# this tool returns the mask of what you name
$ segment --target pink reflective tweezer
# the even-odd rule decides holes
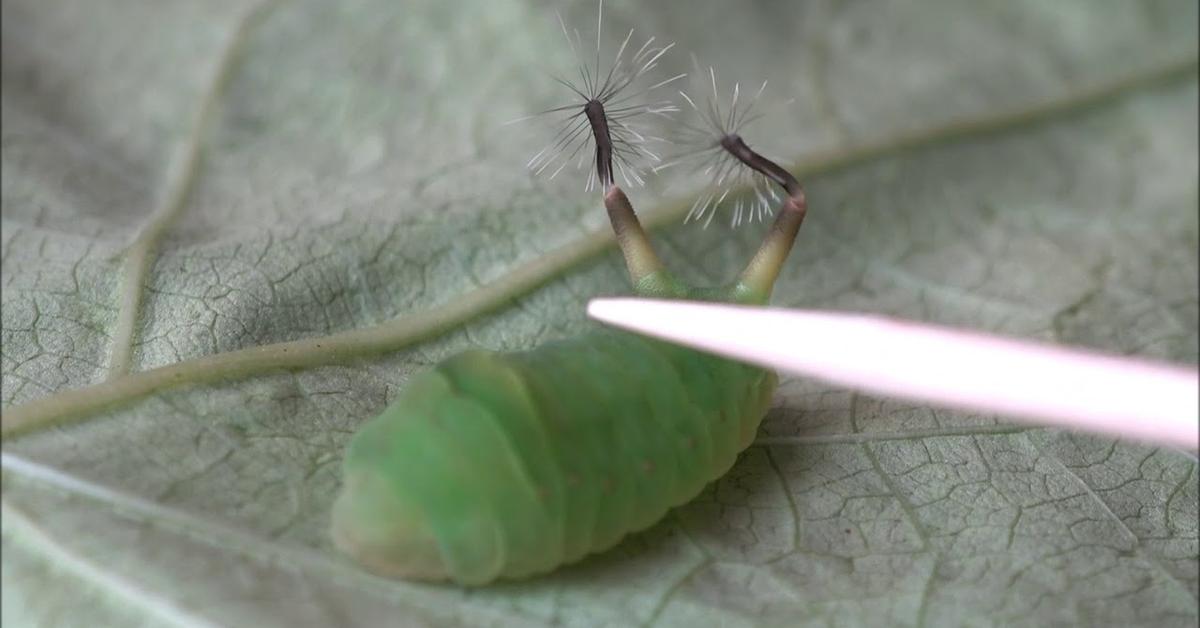
[[[1094,432],[1196,450],[1200,441],[1200,373],[1195,369],[869,315],[628,298],[592,299],[587,314],[603,323],[719,355],[868,392],[956,408],[995,413],[1061,427]]]

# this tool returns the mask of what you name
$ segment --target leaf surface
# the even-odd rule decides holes
[[[655,626],[1120,624],[1191,627],[1197,621],[1197,460],[1191,455],[854,394],[809,381],[785,380],[757,439],[728,476],[658,525],[609,552],[541,578],[471,591],[385,580],[367,575],[333,551],[326,532],[343,449],[357,425],[382,410],[411,373],[468,346],[515,350],[584,330],[586,299],[628,289],[598,201],[576,176],[533,178],[521,165],[547,141],[551,129],[503,122],[563,102],[547,72],[570,72],[572,61],[549,6],[532,0],[170,3],[7,0],[3,5],[2,367],[5,420],[33,408],[78,421],[4,440],[3,620],[10,625],[651,625]],[[691,52],[729,87],[769,81],[763,118],[743,134],[758,149],[791,165],[809,190],[811,212],[775,293],[775,304],[868,311],[1193,364],[1198,358],[1196,4],[1192,2],[717,2],[611,2],[605,6],[604,45],[611,51],[629,28],[678,44],[663,73],[689,70]],[[679,220],[699,189],[694,177],[678,174],[631,193],[667,264],[696,282],[726,282],[754,250],[763,227],[702,229]],[[565,5],[562,18],[590,41],[595,5]]]

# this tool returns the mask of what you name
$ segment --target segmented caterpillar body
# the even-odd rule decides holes
[[[612,546],[626,534],[647,527],[725,472],[752,439],[778,381],[772,372],[622,332],[599,331],[521,353],[467,351],[415,377],[393,405],[357,433],[346,456],[344,485],[334,509],[333,532],[337,545],[372,570],[385,574],[418,579],[450,579],[470,585],[540,573]],[[653,254],[625,193],[611,184],[604,200],[630,270],[636,295],[756,304],[764,303],[804,215],[803,196],[789,196],[763,246],[733,286],[715,289],[692,289],[672,277]]]
[[[692,499],[709,482],[723,475],[753,438],[775,388],[775,373],[622,332],[599,331],[516,354],[476,350],[462,353],[415,377],[391,407],[359,432],[350,448],[345,468],[346,488],[334,512],[338,543],[374,571],[393,575],[481,584],[500,577],[521,577],[544,572],[615,545],[623,536],[655,524],[668,509]]]
[[[729,469],[739,452],[750,444],[778,381],[773,372],[617,331],[599,331],[522,353],[464,352],[414,377],[390,407],[356,433],[345,459],[342,491],[334,506],[332,532],[336,545],[373,571],[401,577],[453,581],[469,585],[541,573],[612,546],[628,533],[648,527]],[[572,146],[563,164],[581,151],[577,138],[588,128],[595,148],[592,165],[636,294],[643,296],[765,304],[806,211],[800,184],[782,168],[754,152],[726,125],[717,129],[716,143],[733,161],[776,183],[786,193],[763,245],[735,283],[727,288],[695,289],[673,278],[657,258],[626,195],[614,182],[614,166],[634,182],[641,179],[623,160],[643,137],[621,119],[668,110],[662,105],[629,105],[615,95],[651,68],[668,47],[650,48],[651,40],[635,53],[632,69],[623,69],[621,60],[629,35],[609,72],[583,67],[583,90],[565,83],[582,101],[549,112],[575,111],[550,148],[531,159],[530,167],[543,171]]]

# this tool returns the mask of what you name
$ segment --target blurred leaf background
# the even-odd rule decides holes
[[[627,290],[596,195],[582,193],[582,178],[537,179],[521,168],[552,130],[502,122],[564,101],[550,74],[572,68],[553,10],[590,38],[596,4],[523,0],[295,1],[3,0],[2,359],[4,421],[33,412],[82,420],[4,439],[3,618],[5,625],[924,625],[1095,624],[1194,626],[1197,619],[1197,460],[1191,455],[851,394],[807,381],[785,381],[756,442],[727,477],[653,528],[608,553],[537,579],[471,591],[373,578],[332,551],[326,532],[343,447],[358,424],[380,411],[412,372],[469,346],[514,350],[586,329],[582,306],[589,297]],[[662,73],[690,70],[692,53],[726,84],[768,81],[764,118],[743,133],[755,147],[791,166],[808,188],[811,211],[776,293],[776,304],[871,311],[1192,364],[1197,362],[1197,5],[1194,1],[663,1],[608,0],[603,40],[612,51],[629,28],[678,44]],[[631,193],[667,263],[696,282],[725,282],[745,261],[764,231],[680,224],[699,183],[678,173]]]

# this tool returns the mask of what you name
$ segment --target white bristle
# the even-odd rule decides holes
[[[530,159],[527,165],[535,174],[549,173],[551,180],[572,163],[575,169],[589,169],[584,189],[591,191],[598,185],[593,133],[583,108],[590,100],[598,101],[604,109],[612,145],[613,177],[619,176],[629,186],[644,185],[645,177],[662,160],[652,145],[664,141],[636,118],[648,116],[667,116],[680,110],[670,100],[650,98],[651,93],[684,78],[687,74],[679,74],[643,87],[638,86],[642,79],[656,68],[660,59],[674,45],[655,46],[653,37],[648,39],[629,56],[628,52],[635,32],[631,29],[622,40],[611,63],[606,66],[601,62],[603,5],[601,0],[597,17],[596,48],[594,58],[585,58],[581,35],[576,29],[568,30],[562,17],[558,15],[559,26],[577,63],[578,79],[555,77],[556,81],[572,93],[572,101],[517,120],[521,121],[552,116],[560,126],[549,142]]]
[[[743,99],[739,83],[734,84],[728,108],[723,107],[715,69],[711,67],[693,75],[703,77],[703,84],[699,91],[708,93],[707,97],[699,102],[683,90],[678,92],[686,104],[683,116],[676,120],[676,131],[673,137],[677,152],[655,167],[656,171],[678,166],[698,170],[709,179],[709,189],[700,195],[684,221],[698,221],[707,226],[732,191],[737,188],[750,188],[750,194],[735,199],[729,208],[731,214],[730,225],[736,227],[742,224],[759,221],[771,216],[780,196],[776,186],[766,177],[748,167],[724,149],[720,143],[723,137],[739,134],[748,124],[762,116],[753,110],[768,83],[763,82],[750,99]]]

